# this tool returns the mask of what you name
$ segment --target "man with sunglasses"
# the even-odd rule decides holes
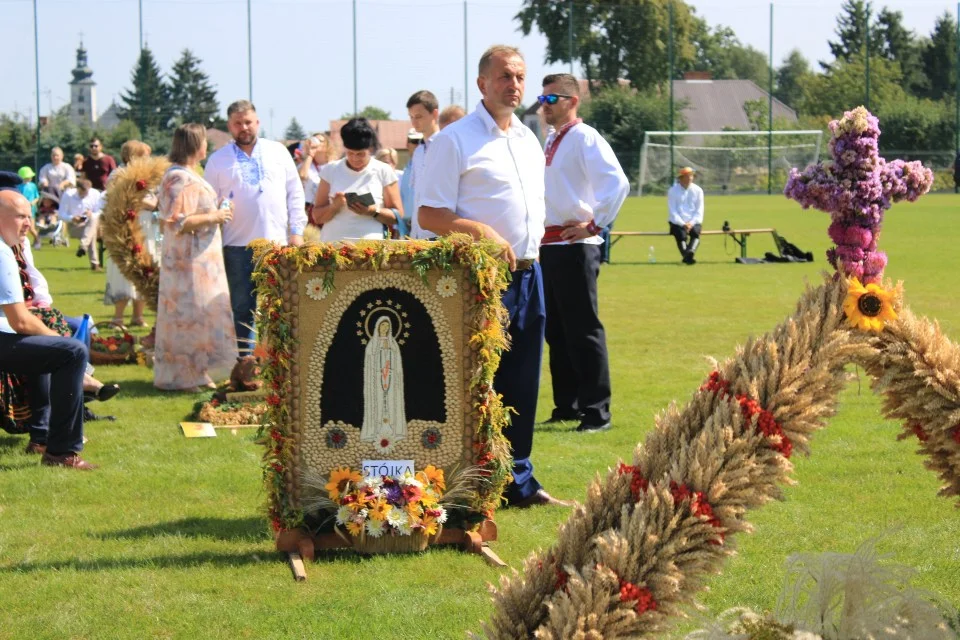
[[[513,276],[502,300],[509,317],[510,350],[503,353],[494,381],[495,392],[502,394],[503,404],[517,411],[504,430],[513,458],[512,481],[504,495],[510,506],[570,505],[549,495],[534,477],[531,456],[542,354],[544,318],[542,278],[537,256],[544,229],[544,157],[535,134],[513,114],[523,98],[527,65],[517,48],[496,44],[481,56],[477,83],[483,98],[473,112],[446,128],[435,137],[426,156],[424,175],[429,177],[420,193],[419,223],[424,229],[442,235],[458,232],[496,243]]]
[[[553,389],[554,408],[549,422],[579,420],[578,433],[603,432],[611,427],[611,388],[605,332],[599,317],[597,283],[602,253],[600,231],[613,222],[629,191],[629,183],[611,147],[596,130],[576,117],[580,101],[578,80],[571,74],[550,74],[543,79],[543,94],[538,97],[545,122],[552,128],[545,145],[546,166],[545,172],[546,229],[540,250],[546,305],[546,341],[549,348],[549,363]]]
[[[109,176],[117,167],[116,160],[111,156],[104,153],[102,142],[99,138],[95,137],[89,141],[89,153],[84,159],[82,167],[82,172],[87,179],[91,182],[93,188],[100,192],[105,190],[107,180]]]

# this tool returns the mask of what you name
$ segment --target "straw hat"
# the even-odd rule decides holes
[[[677,177],[682,177],[688,175],[695,175],[695,170],[691,167],[687,166],[682,168],[678,171]]]

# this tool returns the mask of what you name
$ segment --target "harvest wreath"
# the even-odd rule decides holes
[[[101,220],[104,243],[112,260],[126,278],[135,285],[138,293],[150,309],[157,310],[159,283],[159,266],[146,248],[147,244],[137,215],[144,207],[144,199],[158,188],[170,163],[163,157],[137,158],[111,176]]]
[[[268,445],[263,458],[263,469],[268,498],[268,515],[277,536],[307,527],[304,505],[310,494],[303,482],[307,472],[298,451],[304,436],[298,402],[305,391],[300,388],[300,367],[295,358],[299,345],[299,318],[294,310],[301,302],[296,279],[303,272],[317,273],[307,284],[307,297],[318,302],[333,292],[337,272],[408,270],[425,281],[429,273],[452,273],[455,267],[464,268],[470,285],[462,292],[465,308],[471,309],[468,325],[470,379],[469,404],[476,431],[472,436],[472,463],[477,472],[473,490],[457,511],[457,527],[473,531],[492,518],[510,476],[511,462],[508,443],[501,432],[507,421],[507,410],[491,386],[506,342],[504,310],[499,298],[507,283],[506,265],[489,254],[496,248],[488,242],[475,243],[468,236],[456,235],[433,242],[401,241],[366,241],[353,244],[307,244],[301,247],[281,247],[265,241],[253,243],[255,268],[253,277],[258,297],[257,324],[263,337],[262,375],[267,407],[260,431]],[[451,287],[438,283],[444,294]],[[337,428],[327,434],[337,436]]]
[[[834,412],[848,362],[862,364],[885,399],[884,414],[904,422],[903,436],[916,435],[928,465],[945,482],[941,495],[960,497],[960,347],[943,335],[935,322],[914,316],[902,303],[902,287],[883,284],[882,270],[887,258],[875,248],[883,213],[894,202],[915,199],[929,190],[933,174],[918,163],[886,162],[877,154],[878,121],[861,107],[831,123],[833,160],[792,173],[785,192],[804,205],[824,209],[833,215],[830,236],[839,244],[828,256],[837,272],[801,296],[796,312],[766,335],[745,342],[734,357],[718,365],[683,409],[673,405],[657,418],[655,430],[635,450],[632,464],[620,464],[589,485],[586,498],[561,528],[554,548],[530,555],[521,574],[502,578],[494,594],[494,609],[481,634],[489,638],[611,638],[649,636],[664,629],[700,589],[707,574],[719,572],[723,559],[734,552],[734,534],[751,530],[745,512],[781,496],[780,486],[790,483],[791,454],[809,451],[809,439]]]

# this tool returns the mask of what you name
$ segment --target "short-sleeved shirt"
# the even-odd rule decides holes
[[[117,169],[117,163],[113,157],[105,154],[100,159],[94,159],[90,157],[85,157],[82,167],[82,171],[86,179],[90,180],[93,188],[101,191],[105,189],[108,177],[113,171]]]
[[[16,333],[12,328],[2,309],[2,305],[14,304],[20,302],[24,302],[23,289],[18,266],[12,250],[4,242],[0,241],[0,332],[9,333]]]
[[[481,102],[473,112],[442,130],[432,142],[426,155],[422,182],[417,174],[417,195],[421,206],[450,209],[458,216],[488,225],[509,243],[519,259],[537,258],[544,231],[545,209],[544,154],[536,135],[513,114],[508,131],[502,131]]]
[[[38,184],[45,181],[48,185],[43,189],[59,195],[60,191],[60,185],[66,181],[76,185],[76,174],[74,168],[66,162],[61,161],[57,166],[52,163],[45,164],[41,169],[38,176]]]
[[[31,203],[31,208],[34,218],[36,215],[39,196],[39,191],[36,184],[32,182],[24,182],[17,186],[18,191]]]
[[[329,191],[331,195],[338,192],[363,194],[367,193],[372,194],[375,204],[378,208],[383,206],[383,191],[385,187],[398,182],[395,170],[384,162],[371,158],[366,167],[359,171],[355,171],[348,166],[346,157],[341,160],[323,165],[320,170],[320,178],[329,185]],[[344,207],[322,226],[320,238],[322,242],[333,242],[347,238],[383,239],[383,225],[371,216],[358,214]]]

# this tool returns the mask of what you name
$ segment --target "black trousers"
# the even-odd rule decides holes
[[[689,231],[683,226],[669,222],[670,232],[675,238],[679,251],[684,259],[692,258],[698,247],[700,240],[701,224],[695,224]]]
[[[549,365],[553,387],[554,417],[574,419],[579,415],[584,424],[600,425],[610,421],[611,388],[605,331],[598,314],[597,282],[604,245],[579,244],[566,244],[542,245],[540,253],[547,310],[545,336],[549,351]]]
[[[31,442],[46,444],[48,452],[53,455],[62,455],[73,452],[78,453],[83,449],[83,381],[88,355],[85,345],[74,338],[23,335],[0,332],[0,370],[28,377],[28,393],[32,415],[29,422]]]

